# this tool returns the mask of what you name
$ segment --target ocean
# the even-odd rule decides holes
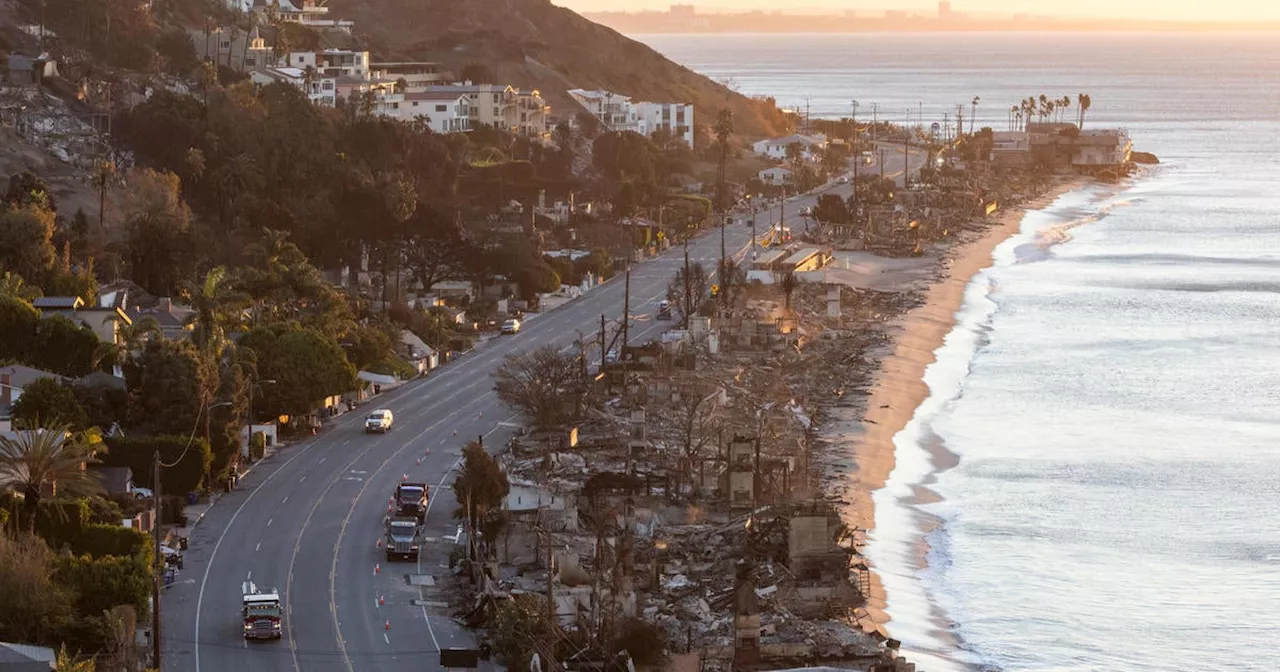
[[[888,485],[875,494],[877,524],[868,551],[887,589],[889,631],[923,670],[1151,671],[1280,669],[1280,338],[1280,153],[1273,143],[1280,138],[1280,35],[821,34],[639,36],[671,59],[752,95],[768,95],[817,117],[847,116],[856,98],[860,120],[876,105],[880,119],[936,121],[979,96],[977,125],[1005,129],[1008,108],[1027,96],[1092,96],[1086,127],[1125,127],[1140,150],[1157,153],[1163,164],[1120,184],[1086,187],[1024,217],[1021,233],[996,249],[993,266],[971,281],[956,326],[925,375],[931,395],[896,439],[897,465]],[[919,486],[937,495],[917,500]]]

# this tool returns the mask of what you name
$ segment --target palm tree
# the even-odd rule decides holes
[[[212,173],[211,178],[214,182],[214,189],[218,196],[219,206],[222,223],[227,224],[234,205],[239,196],[260,178],[260,172],[254,158],[248,154],[240,153],[233,157],[229,161]]]
[[[107,189],[115,181],[117,174],[115,163],[105,159],[97,159],[94,164],[92,179],[94,186],[98,189],[100,198],[99,221],[99,231],[104,231],[105,213],[105,193]]]
[[[106,319],[117,319],[115,342],[100,342],[93,355],[93,367],[96,369],[105,362],[111,362],[114,367],[123,367],[125,360],[151,338],[158,337],[163,338],[163,331],[155,317],[149,315],[138,318],[127,324],[113,316]]]
[[[729,138],[733,132],[733,118],[732,111],[726,108],[718,112],[717,119],[713,129],[719,144],[720,153],[718,171],[718,177],[716,197],[717,197],[716,206],[717,212],[723,212],[726,205],[725,201],[724,184],[726,177],[726,164]]]
[[[799,281],[793,272],[788,272],[782,278],[779,285],[784,293],[785,304],[785,312],[790,315],[791,309],[791,302],[793,293],[799,285]]]
[[[1083,131],[1086,114],[1091,106],[1091,96],[1082,92],[1078,97],[1079,117],[1079,127]]]
[[[27,530],[34,533],[39,503],[47,488],[55,494],[91,494],[102,490],[95,473],[84,470],[85,465],[96,461],[93,456],[96,443],[89,434],[73,434],[64,426],[32,430],[20,430],[7,436],[0,436],[0,482],[21,491],[24,497],[24,516]]]
[[[972,135],[974,131],[976,119],[976,108],[980,101],[980,97],[975,95],[971,101],[970,134]]]
[[[227,269],[221,265],[208,271],[201,283],[184,283],[182,291],[191,308],[195,311],[192,318],[196,328],[192,338],[196,345],[218,358],[227,344],[226,331],[229,320],[227,309],[229,305],[237,302],[239,296],[232,288]]]
[[[1059,107],[1061,111],[1060,122],[1066,118],[1066,111],[1070,108],[1071,104],[1071,100],[1070,96],[1063,96],[1059,101]]]

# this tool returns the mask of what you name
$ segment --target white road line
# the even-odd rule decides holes
[[[286,495],[283,499],[282,502],[282,504],[287,502],[289,498],[290,497]]]
[[[238,516],[257,493],[264,489],[260,486],[253,489],[235,511],[215,543],[201,580],[197,598],[196,615],[193,642],[195,671],[199,672],[200,666],[200,617],[202,609],[203,594],[219,548]],[[266,478],[262,485],[267,483],[291,463],[306,453],[300,449]],[[310,444],[300,444],[299,448]]]
[[[302,477],[301,475],[300,482],[301,482],[305,481],[306,477],[304,474]]]
[[[370,476],[353,499],[340,528],[336,546],[340,548],[353,513],[368,486],[388,464],[425,435],[440,425],[464,412],[469,412],[468,408],[497,394],[493,391],[489,391],[445,415],[408,440],[399,448],[385,458],[379,466]],[[338,635],[338,645],[348,672],[354,672],[354,667],[347,652],[341,636],[341,629],[336,617],[336,584],[332,577],[336,572],[336,568],[340,554],[334,551],[331,564],[331,578],[329,584],[330,607],[334,612],[334,625]],[[315,506],[318,506],[325,493],[338,482],[336,476],[325,489]],[[309,524],[315,509],[314,507],[299,532],[299,542],[302,533]],[[374,448],[371,446],[363,451],[349,464],[348,468]],[[429,498],[428,511],[434,498]],[[475,387],[474,383],[466,387]],[[297,549],[295,545],[295,559]]]
[[[387,634],[385,632],[384,634],[384,642],[385,640],[388,645],[389,643],[389,638]]]
[[[252,574],[251,570],[250,572],[247,573],[246,580],[251,580]]]
[[[266,526],[269,527],[270,527],[273,521],[273,518],[269,518],[269,519]]]
[[[321,457],[318,463],[319,464],[323,464],[326,458],[325,457]]]
[[[255,552],[259,551],[260,550],[261,542],[258,542],[255,547]]]

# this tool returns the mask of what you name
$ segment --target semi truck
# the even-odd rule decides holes
[[[414,517],[419,524],[424,524],[428,506],[428,487],[426,483],[419,483],[405,482],[397,485],[393,497],[395,505],[393,513],[395,517]]]
[[[395,517],[388,520],[385,532],[385,552],[387,561],[402,559],[417,561],[422,540],[422,526],[416,517]]]
[[[282,635],[281,621],[282,613],[279,592],[276,588],[259,588],[251,581],[244,581],[242,585],[242,605],[243,635],[245,639],[280,639]]]

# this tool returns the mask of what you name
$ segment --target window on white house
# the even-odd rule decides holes
[[[439,112],[446,112],[447,110],[447,105],[436,105],[436,111]]]

